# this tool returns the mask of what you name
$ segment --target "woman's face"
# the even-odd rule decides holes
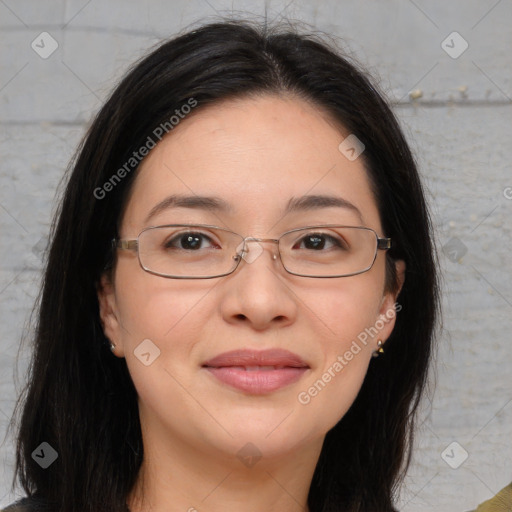
[[[286,273],[279,258],[273,259],[277,245],[262,242],[263,251],[252,261],[243,261],[232,275],[210,279],[169,279],[150,274],[140,267],[136,252],[119,250],[112,284],[104,277],[100,294],[101,315],[106,335],[116,344],[115,355],[125,359],[139,397],[139,407],[144,436],[170,452],[184,447],[227,457],[234,455],[250,442],[249,449],[271,458],[318,443],[349,409],[360,389],[378,340],[385,341],[394,326],[394,296],[385,291],[385,251],[379,251],[372,269],[359,275],[339,278],[305,278]],[[361,157],[351,161],[337,147],[349,133],[340,133],[315,107],[298,99],[264,96],[256,99],[236,100],[205,108],[186,118],[150,152],[141,164],[122,219],[119,237],[132,239],[148,226],[171,224],[204,224],[221,226],[248,237],[277,238],[286,231],[309,225],[332,224],[370,227],[384,237],[376,204]],[[263,356],[263,367],[251,374],[250,363],[226,359],[224,369],[213,371],[204,364],[223,353],[247,349]],[[162,207],[148,219],[150,212],[165,199],[176,195],[220,198],[228,207],[224,209],[202,208],[195,205]],[[293,363],[286,360],[270,361],[263,351],[276,349],[290,351],[302,363],[302,369],[275,369]],[[285,213],[288,202],[311,196],[341,197],[340,205],[319,201]],[[233,378],[234,384],[224,382],[222,375]],[[258,388],[254,381],[267,383]],[[273,378],[276,386],[267,386]]]

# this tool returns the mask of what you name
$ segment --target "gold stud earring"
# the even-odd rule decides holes
[[[373,357],[378,357],[379,355],[384,353],[384,350],[382,346],[383,344],[382,340],[378,340],[377,343],[378,348],[372,353]]]

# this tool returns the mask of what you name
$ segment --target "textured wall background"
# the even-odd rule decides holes
[[[0,303],[1,307],[0,368],[0,507],[21,494],[10,492],[13,466],[13,440],[6,427],[27,365],[28,350],[18,351],[23,328],[36,295],[41,266],[41,258],[57,188],[64,169],[89,121],[125,68],[161,38],[171,35],[199,19],[205,21],[224,15],[249,13],[303,20],[344,40],[348,49],[377,76],[392,102],[414,147],[429,191],[444,275],[444,323],[437,366],[437,385],[432,404],[425,403],[413,464],[400,499],[403,512],[470,510],[512,481],[512,265],[511,261],[512,163],[512,2],[508,0],[455,1],[389,0],[359,2],[354,0],[264,1],[165,0],[46,0],[0,0],[0,163]]]

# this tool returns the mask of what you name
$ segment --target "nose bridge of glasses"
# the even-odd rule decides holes
[[[280,244],[278,239],[267,238],[245,237],[241,243],[237,246],[236,250],[236,254],[243,259],[248,263],[254,262],[263,252],[264,248],[260,243],[267,243]],[[274,251],[273,258],[274,260],[277,259],[277,255]]]

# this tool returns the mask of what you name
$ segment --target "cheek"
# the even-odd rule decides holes
[[[207,282],[164,279],[144,272],[134,272],[132,267],[126,265],[126,268],[119,266],[116,289],[121,336],[126,362],[135,385],[140,395],[155,393],[159,388],[174,389],[178,381],[186,384],[190,376],[187,371],[194,362],[194,348],[201,336],[202,322],[211,316],[211,302],[205,299],[214,282]]]
[[[132,345],[146,338],[154,339],[155,343],[167,344],[169,338],[173,338],[174,334],[184,329],[193,329],[198,327],[199,322],[193,321],[194,317],[199,318],[204,314],[202,299],[214,284],[201,281],[167,279],[141,271],[133,271],[133,266],[126,265],[119,268],[116,277],[116,299],[123,328],[122,336]]]
[[[323,365],[317,367],[296,396],[298,407],[302,409],[301,415],[306,415],[311,418],[315,418],[315,426],[310,427],[314,431],[325,433],[337,424],[347,412],[355,400],[366,375],[373,350],[370,346],[358,342],[356,336],[350,336],[347,329],[347,337],[330,343],[325,349],[325,357]]]
[[[341,279],[338,287],[326,288],[313,303],[319,328],[324,324],[321,343],[322,357],[297,396],[297,401],[307,412],[317,419],[318,429],[332,428],[346,413],[354,401],[364,380],[378,337],[372,329],[377,321],[381,297],[379,285],[368,275]]]
[[[312,290],[303,289],[304,303],[312,313],[311,321],[317,323],[318,328],[323,334],[324,353],[343,350],[366,329],[374,325],[378,318],[382,297],[382,283],[368,273],[346,278],[340,278],[335,284],[327,283],[325,287]]]
[[[172,404],[173,415],[188,414],[193,403],[187,390],[194,390],[194,372],[190,370],[195,365],[194,348],[201,336],[202,319],[209,318],[211,314],[209,300],[204,300],[214,283],[210,282],[170,280],[144,273],[141,275],[127,264],[126,267],[120,266],[116,278],[116,293],[121,325],[121,337],[127,366],[140,400],[138,406],[148,408],[164,422],[169,422],[169,405]],[[180,421],[175,428],[181,428],[186,424]],[[201,409],[195,413],[201,415]]]

